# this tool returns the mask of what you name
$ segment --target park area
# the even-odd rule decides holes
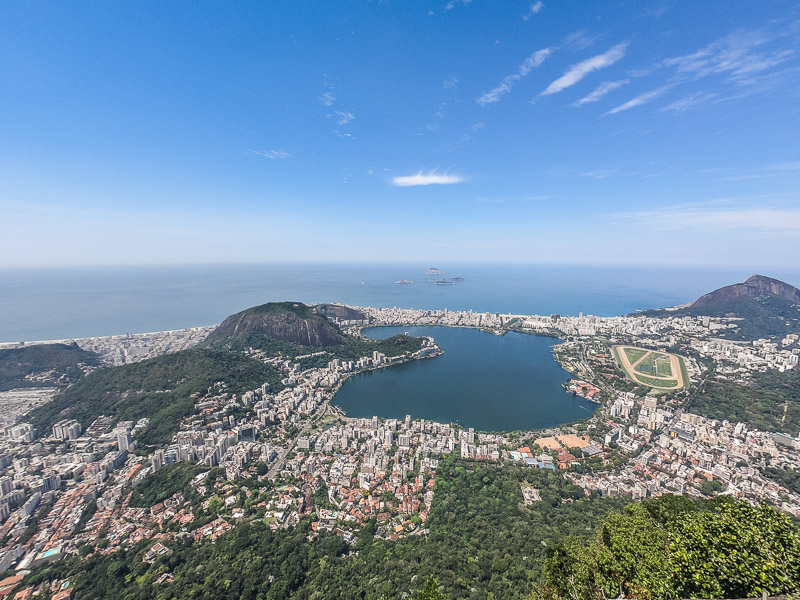
[[[685,365],[682,358],[672,354],[648,349],[629,346],[614,346],[613,353],[616,361],[630,379],[636,383],[659,390],[670,391],[680,389],[688,385],[688,378]]]

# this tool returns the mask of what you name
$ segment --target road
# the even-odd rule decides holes
[[[273,479],[283,466],[287,457],[294,449],[300,437],[303,437],[319,419],[331,413],[335,413],[335,409],[330,406],[331,398],[324,401],[313,415],[308,420],[291,440],[288,445],[273,462],[267,474],[268,479]]]

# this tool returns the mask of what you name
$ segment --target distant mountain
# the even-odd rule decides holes
[[[310,347],[336,346],[346,344],[347,338],[331,320],[305,304],[293,302],[279,302],[260,305],[235,314],[225,319],[206,339],[204,343],[208,345],[218,345],[238,339],[255,336]]]
[[[778,280],[760,275],[753,275],[744,282],[726,286],[700,297],[690,305],[690,308],[705,308],[715,310],[727,308],[730,303],[743,299],[757,300],[764,297],[773,296],[784,299],[793,304],[800,305],[800,289]]]
[[[83,350],[74,344],[55,344],[33,344],[11,349],[0,350],[0,391],[23,387],[41,387],[64,386],[80,379],[88,367],[95,367],[99,365],[98,355],[92,352]]]
[[[761,338],[778,338],[790,333],[800,332],[800,290],[784,282],[761,275],[753,275],[744,282],[726,286],[704,295],[687,305],[669,309],[653,310],[640,313],[649,316],[700,316],[740,318],[735,329],[722,330],[719,335],[731,339],[745,340]]]

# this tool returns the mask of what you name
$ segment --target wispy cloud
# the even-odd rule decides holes
[[[476,199],[476,203],[483,204],[494,204],[517,203],[533,202],[538,201],[550,200],[553,196],[543,195],[530,195],[532,196],[514,197],[479,197]]]
[[[605,115],[613,115],[639,106],[650,102],[660,97],[674,86],[672,85],[665,85],[650,91],[643,93],[620,105],[606,112]]]
[[[717,94],[704,92],[699,92],[674,101],[658,110],[662,112],[685,112],[691,110],[712,100],[717,97]]]
[[[453,89],[457,87],[459,83],[459,79],[455,76],[451,76],[442,82],[442,88],[449,89]]]
[[[326,106],[332,106],[336,99],[334,95],[330,92],[324,92],[318,99]]]
[[[500,84],[491,90],[483,93],[476,101],[482,106],[498,102],[502,97],[508,93],[517,82],[528,74],[533,69],[541,65],[553,52],[553,48],[544,48],[533,53],[518,67],[516,72],[510,75],[506,76]]]
[[[598,87],[587,95],[572,104],[575,107],[590,103],[596,102],[612,91],[629,83],[628,79],[618,81],[609,81],[601,83]]]
[[[537,14],[541,11],[544,6],[543,1],[539,0],[530,5],[527,13],[521,18],[525,21],[528,21],[531,17]]]
[[[667,59],[662,63],[666,66],[675,67],[677,73],[685,77],[700,78],[714,74],[727,76],[730,80],[746,83],[749,77],[769,69],[790,59],[795,53],[794,48],[772,49],[761,49],[777,37],[762,30],[751,31],[737,30],[691,54]]]
[[[592,72],[608,67],[614,64],[624,57],[628,46],[628,42],[623,42],[612,47],[608,51],[585,60],[572,66],[560,77],[554,81],[543,91],[541,95],[551,95],[562,91],[576,84]]]
[[[743,173],[740,167],[734,168],[712,169],[705,171],[708,172],[731,173],[736,173],[716,178],[716,181],[727,181],[725,182],[735,181],[774,178],[795,177],[800,174],[800,161],[790,161],[786,162],[770,164],[754,168],[752,171]]]
[[[401,187],[422,186],[437,184],[455,184],[465,181],[461,176],[446,174],[438,174],[434,171],[427,173],[421,171],[416,174],[407,176],[400,176],[392,178],[392,185]]]
[[[589,36],[585,30],[579,30],[570,34],[564,38],[562,45],[572,51],[581,51],[593,45],[600,37],[599,35]]]
[[[445,5],[444,10],[447,11],[451,10],[458,5],[469,5],[473,0],[451,0]]]
[[[337,125],[345,125],[349,123],[355,119],[354,113],[349,112],[341,111],[333,111],[335,112],[326,115],[327,118],[332,118],[336,119]]]
[[[282,149],[260,150],[248,150],[250,153],[267,158],[275,160],[276,159],[285,159],[292,158],[292,154],[281,148]]]
[[[660,230],[699,230],[705,232],[712,232],[737,230],[758,231],[800,231],[800,208],[788,207],[734,207],[688,206],[684,205],[664,209],[619,213],[610,216],[611,220],[628,224],[632,222],[640,226]]]

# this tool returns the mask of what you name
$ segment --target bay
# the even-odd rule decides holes
[[[378,417],[403,419],[405,415],[442,422],[452,422],[481,431],[508,431],[551,427],[589,417],[597,405],[566,392],[560,385],[571,376],[553,358],[552,347],[558,340],[512,332],[499,336],[475,329],[439,327],[376,327],[363,330],[367,337],[379,339],[406,332],[414,336],[431,336],[444,350],[444,355],[371,371],[353,376],[342,387],[332,402],[345,410],[349,417]]]
[[[612,266],[541,264],[513,265],[471,264],[319,264],[260,264],[0,270],[0,342],[57,339],[158,331],[219,323],[229,315],[249,307],[271,301],[334,302],[365,306],[465,310],[528,314],[591,314],[607,316],[688,302],[717,287],[741,281],[756,272],[752,267],[727,268]],[[444,270],[447,277],[465,278],[452,285],[436,285],[425,272],[431,265]],[[783,270],[762,272],[796,285],[800,284],[800,272]],[[403,278],[415,282],[407,285],[393,283]]]

